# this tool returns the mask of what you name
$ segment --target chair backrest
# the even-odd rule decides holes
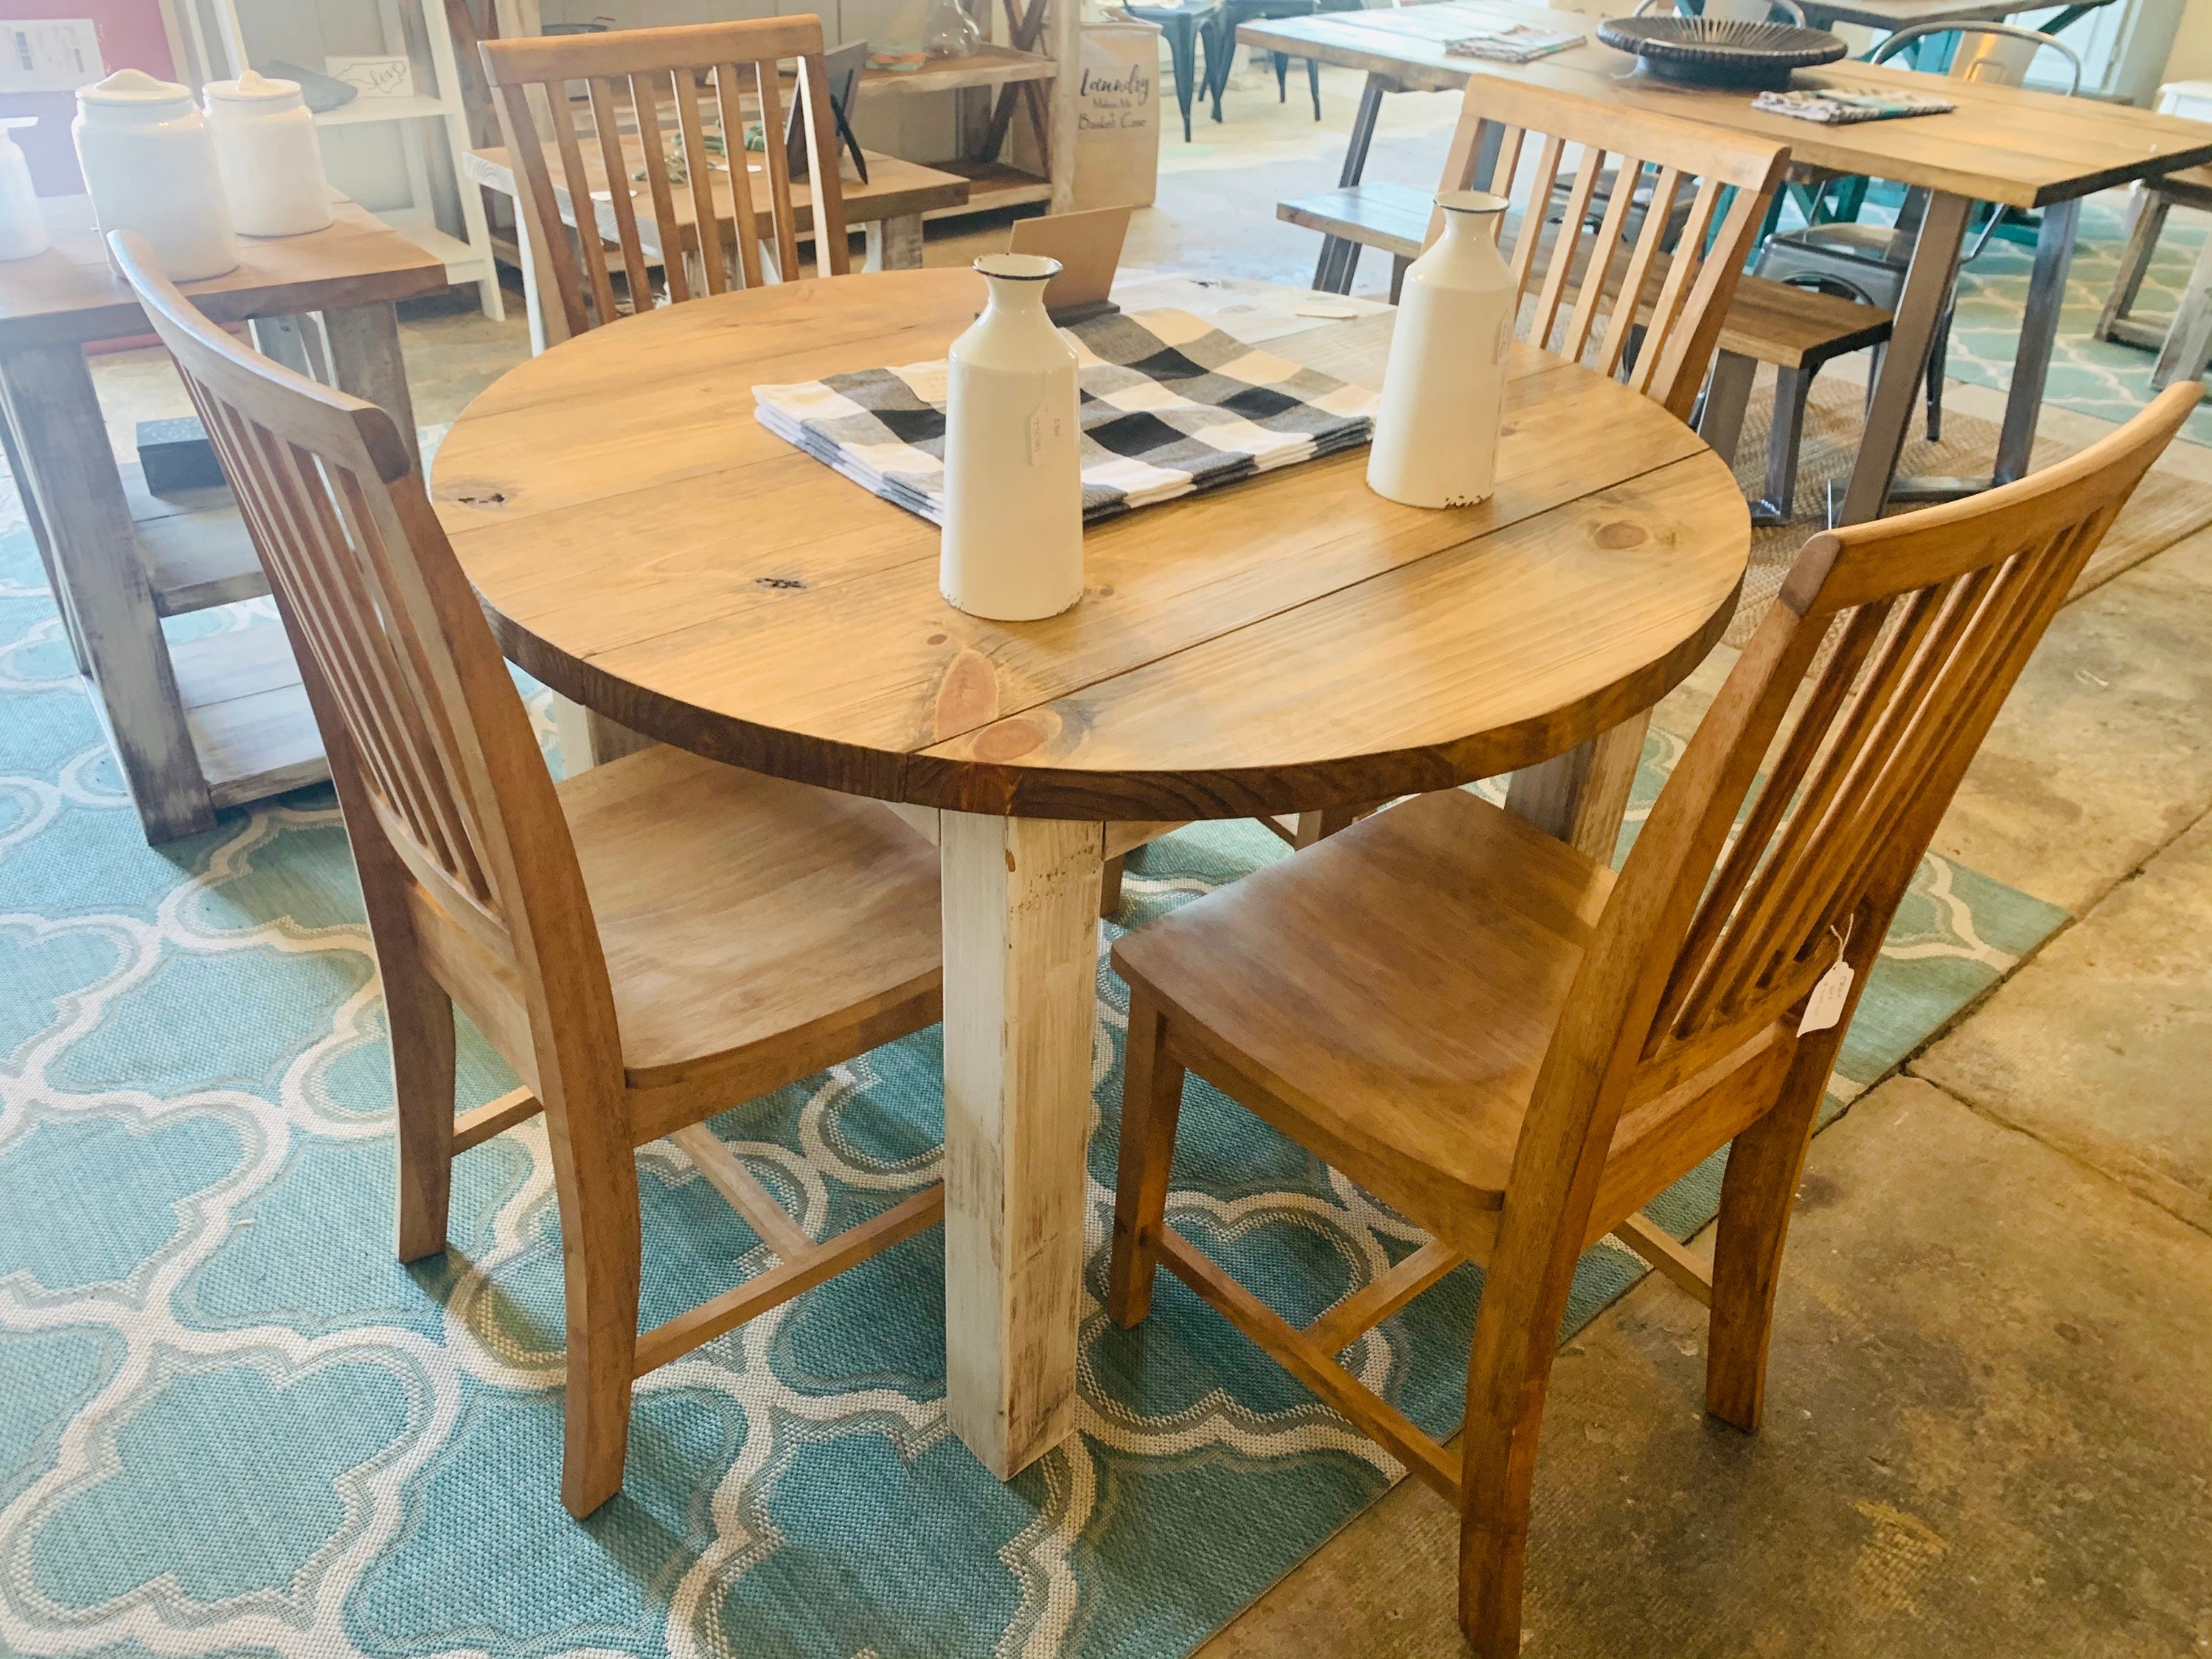
[[[1789,157],[1786,147],[1668,117],[1627,110],[1533,84],[1479,74],[1470,79],[1439,191],[1486,190],[1510,197],[1524,183],[1509,263],[1520,285],[1525,318],[1532,288],[1534,311],[1522,337],[1620,378],[1686,420],[1705,378],[1740,276]],[[1554,200],[1571,146],[1580,149],[1562,205]],[[1530,140],[1538,146],[1534,167],[1522,166]],[[1607,192],[1601,212],[1595,207],[1601,183]]]
[[[799,233],[779,73],[781,62],[795,58],[803,115],[817,275],[844,274],[850,267],[834,114],[830,110],[820,19],[810,15],[713,24],[484,41],[480,49],[530,228],[554,275],[566,334],[579,333],[619,314],[615,278],[622,277],[631,310],[649,310],[655,302],[649,267],[659,264],[671,301],[757,285],[763,280],[763,241],[773,243],[775,274],[783,281],[799,275]],[[744,139],[751,123],[764,135],[761,150],[748,151]],[[750,168],[757,166],[766,184],[765,203],[757,202]],[[733,251],[726,251],[719,225],[733,223]],[[569,91],[578,82],[588,94],[580,106]]]
[[[401,887],[411,882],[501,979],[519,990],[535,1031],[561,1030],[564,1054],[583,1042],[620,1060],[602,948],[565,819],[514,684],[392,420],[376,406],[325,387],[243,347],[214,325],[168,281],[140,238],[112,238],[118,263],[173,356],[234,491],[293,647],[337,787],[380,951],[392,927],[412,928]]]
[[[1942,814],[2024,664],[2114,518],[2198,401],[2194,384],[2170,390],[2129,425],[2063,463],[1983,495],[1813,537],[1661,793],[1616,883],[1541,1070],[1511,1179],[1525,1203],[1554,1203],[1568,1269],[1583,1239],[1567,1194],[1577,1173],[1593,1194],[1620,1112],[1760,1051],[1838,960],[1854,971],[1853,1003]],[[1833,630],[1833,652],[1808,690],[1803,679]],[[1784,719],[1802,690],[1805,702],[1784,736]],[[1850,1004],[1831,1035],[1814,1042],[1840,1042]]]
[[[2084,71],[2081,58],[2071,46],[2057,36],[2023,27],[1998,21],[1928,22],[1900,30],[1887,37],[1869,56],[1869,62],[1886,63],[1920,41],[1938,35],[1954,37],[1957,44],[1946,73],[1951,78],[2012,87],[2023,85],[2037,55],[2046,49],[2057,53],[2068,66],[2070,77],[2067,95],[2079,93]]]

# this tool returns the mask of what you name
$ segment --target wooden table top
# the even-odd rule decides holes
[[[219,323],[398,300],[442,289],[447,283],[443,263],[351,202],[339,202],[331,228],[306,235],[269,239],[240,237],[242,264],[227,275],[184,285],[184,293]],[[84,343],[150,331],[134,293],[109,266],[104,243],[94,235],[58,240],[52,249],[32,258],[0,263],[0,347]]]
[[[1935,116],[1834,126],[1754,111],[1747,91],[1681,87],[1634,72],[1634,58],[1597,42],[1598,18],[1507,0],[1449,0],[1448,3],[1243,24],[1237,31],[1240,41],[1388,76],[1410,89],[1450,89],[1483,75],[1511,77],[1617,106],[1672,114],[1788,144],[1796,161],[2027,209],[2212,160],[2212,125],[2098,100],[1942,77],[1884,64],[1847,62],[1795,74],[1795,88],[1891,86],[1936,92],[1956,103],[1956,111]],[[1585,45],[1522,66],[1448,56],[1442,50],[1457,20],[1583,28]]]
[[[775,285],[667,307],[595,330],[512,370],[465,410],[438,453],[432,498],[511,658],[557,690],[647,735],[752,769],[893,801],[1021,817],[1147,821],[1311,809],[1444,787],[1546,760],[1656,702],[1700,660],[1727,624],[1749,551],[1748,509],[1729,470],[1685,426],[1613,381],[1529,348],[1516,347],[1497,495],[1479,507],[1438,512],[1398,506],[1367,490],[1364,448],[1103,522],[1086,532],[1086,597],[1067,614],[1036,623],[994,623],[958,613],[938,592],[939,532],[770,434],[753,419],[752,386],[940,357],[983,301],[981,280],[968,270],[928,269]],[[1389,313],[1269,343],[1267,350],[1375,384],[1387,350]]]
[[[870,180],[843,179],[842,198],[847,222],[860,224],[966,204],[970,186],[963,177],[890,156],[866,151]],[[514,164],[504,147],[470,151],[463,169],[472,181],[512,197],[517,192]],[[638,229],[648,255],[660,254],[648,185],[632,181],[630,193],[638,204]],[[672,190],[674,213],[684,233],[686,247],[695,247],[696,211],[688,187]],[[812,228],[812,194],[809,181],[792,180],[796,232],[802,234]],[[726,226],[733,223],[730,176],[718,172],[713,179],[718,216]],[[756,213],[763,225],[769,222],[770,196],[765,173],[757,168],[750,175]],[[605,168],[593,140],[584,153],[586,175],[595,193],[606,188]],[[556,195],[565,220],[574,223],[573,209],[556,156],[550,162]],[[603,234],[611,241],[618,240],[618,226],[611,201],[595,204]],[[635,137],[624,136],[623,142],[633,175],[644,167],[643,152]]]

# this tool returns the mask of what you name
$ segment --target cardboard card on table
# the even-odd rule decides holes
[[[1046,286],[1045,304],[1054,322],[1064,326],[1114,308],[1109,298],[1130,219],[1130,209],[1116,208],[1026,219],[1015,222],[1009,251],[1059,259],[1064,270]]]

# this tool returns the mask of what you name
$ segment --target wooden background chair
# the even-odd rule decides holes
[[[1468,84],[1437,193],[1472,189],[1512,196],[1522,154],[1533,139],[1536,157],[1511,214],[1490,218],[1522,294],[1520,337],[1620,379],[1687,422],[1714,356],[1744,265],[1789,158],[1787,149],[1668,117],[1626,111],[1535,85],[1477,75]],[[1579,750],[1516,775],[1509,787],[1513,808],[1602,860],[1609,857],[1626,809],[1649,720],[1641,714]],[[1260,821],[1295,848],[1309,846],[1372,810],[1361,807]],[[1121,866],[1115,860],[1105,875],[1108,899],[1118,896]],[[1441,210],[1430,210],[1424,246],[1441,234]],[[1579,802],[1570,822],[1553,803],[1572,797]],[[1516,226],[1509,243],[1503,240],[1506,218]]]
[[[766,244],[779,280],[799,275],[799,234],[778,72],[782,59],[798,60],[817,275],[844,274],[850,267],[834,116],[830,106],[820,19],[812,15],[703,25],[483,41],[479,51],[518,177],[518,194],[536,262],[551,272],[557,295],[540,296],[550,342],[656,303],[652,269],[659,266],[670,301],[760,284]],[[757,161],[767,185],[767,224],[760,222],[747,166]],[[757,120],[764,136],[763,151],[746,151],[743,134]],[[733,246],[710,231],[722,216],[734,217]],[[572,82],[586,88],[589,100],[580,112],[568,95]],[[579,210],[598,191],[609,197],[588,215]],[[645,189],[634,198],[635,174],[642,172]]]
[[[513,681],[390,417],[247,351],[210,324],[155,267],[142,240],[118,237],[118,258],[177,363],[235,490],[291,640],[325,744],[359,874],[388,1013],[398,1141],[398,1251],[407,1261],[444,1249],[452,1156],[544,1110],[554,1161],[566,1286],[568,1371],[562,1502],[582,1516],[621,1486],[633,1379],[939,1220],[943,1189],[933,1186],[830,1241],[817,1243],[707,1127],[706,1117],[939,1020],[941,1003],[938,857],[933,846],[878,805],[742,772],[660,746],[553,783]],[[781,1259],[777,1267],[640,1336],[641,1239],[635,1147],[670,1134]],[[525,1081],[516,1092],[455,1120],[455,1003]]]
[[[1812,1124],[1857,997],[1939,819],[2023,664],[2113,518],[2197,402],[2195,385],[2170,392],[2126,428],[2048,471],[1969,500],[1814,538],[1689,745],[1620,874],[1462,790],[1417,798],[1120,939],[1113,959],[1132,989],[1108,1313],[1126,1327],[1146,1316],[1160,1261],[1462,1513],[1461,1622],[1484,1659],[1517,1656],[1526,1531],[1545,1389],[1577,1258],[1614,1229],[1711,1304],[1706,1409],[1747,1432],[1759,1426],[1779,1257]],[[1297,1330],[1164,1223],[1169,1175],[1187,1067],[1428,1229],[1434,1241]],[[1486,1273],[1470,1358],[1462,1450],[1456,1460],[1335,1363],[1334,1354],[1466,1259]],[[1639,1211],[1705,1157],[1732,1140],[1710,1276]],[[1823,640],[1840,624],[1840,641],[1771,763],[1765,759]]]

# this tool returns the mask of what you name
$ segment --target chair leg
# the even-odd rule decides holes
[[[1924,389],[1927,437],[1931,443],[1941,441],[1942,396],[1948,359],[1948,346],[1955,307],[1948,307],[1940,319],[1932,342]]]
[[[1316,122],[1320,121],[1322,118],[1321,98],[1321,88],[1318,59],[1307,58],[1307,66],[1310,94]]]
[[[567,1315],[567,1383],[561,1495],[563,1506],[580,1520],[593,1512],[621,1490],[629,1425],[640,1292],[641,1236],[635,1161],[618,1100],[562,1098],[562,1090],[549,1087],[544,1096],[562,1230]]]
[[[1164,1051],[1165,1015],[1159,1006],[1143,989],[1133,988],[1125,1058],[1123,1097],[1115,1211],[1113,1226],[1107,1312],[1115,1324],[1129,1328],[1142,1322],[1149,1313],[1158,1261],[1160,1241],[1185,1070]]]
[[[1286,54],[1276,52],[1273,56],[1273,65],[1279,87],[1279,103],[1287,103],[1287,71],[1288,58]]]
[[[1778,370],[1774,412],[1771,427],[1763,499],[1753,506],[1753,521],[1761,524],[1786,524],[1793,518],[1804,423],[1814,370],[1782,368]]]
[[[2170,198],[2154,191],[2140,181],[2130,187],[2126,218],[2126,240],[2112,287],[2092,332],[2095,338],[2113,340],[2115,323],[2126,318],[2132,309],[2154,253],[2171,207]]]
[[[1405,257],[1394,255],[1389,289],[1389,301],[1395,306],[1400,302],[1404,278],[1412,261]]]
[[[1125,869],[1126,855],[1118,855],[1104,860],[1102,868],[1101,890],[1099,914],[1102,918],[1112,917],[1121,908],[1122,883]]]
[[[1836,1045],[1819,1042],[1802,1049],[1783,1084],[1774,1109],[1735,1139],[1725,1173],[1716,1237],[1708,1344],[1706,1411],[1746,1432],[1756,1432],[1761,1420],[1774,1299],[1792,1204]]]
[[[1717,350],[1697,424],[1697,430],[1720,459],[1733,469],[1740,442],[1741,432],[1757,369],[1756,361],[1741,354]]]
[[[456,1039],[453,1005],[443,989],[407,948],[380,952],[380,966],[392,1047],[398,1150],[396,1245],[398,1261],[408,1263],[441,1252],[447,1244],[456,1085]]]

